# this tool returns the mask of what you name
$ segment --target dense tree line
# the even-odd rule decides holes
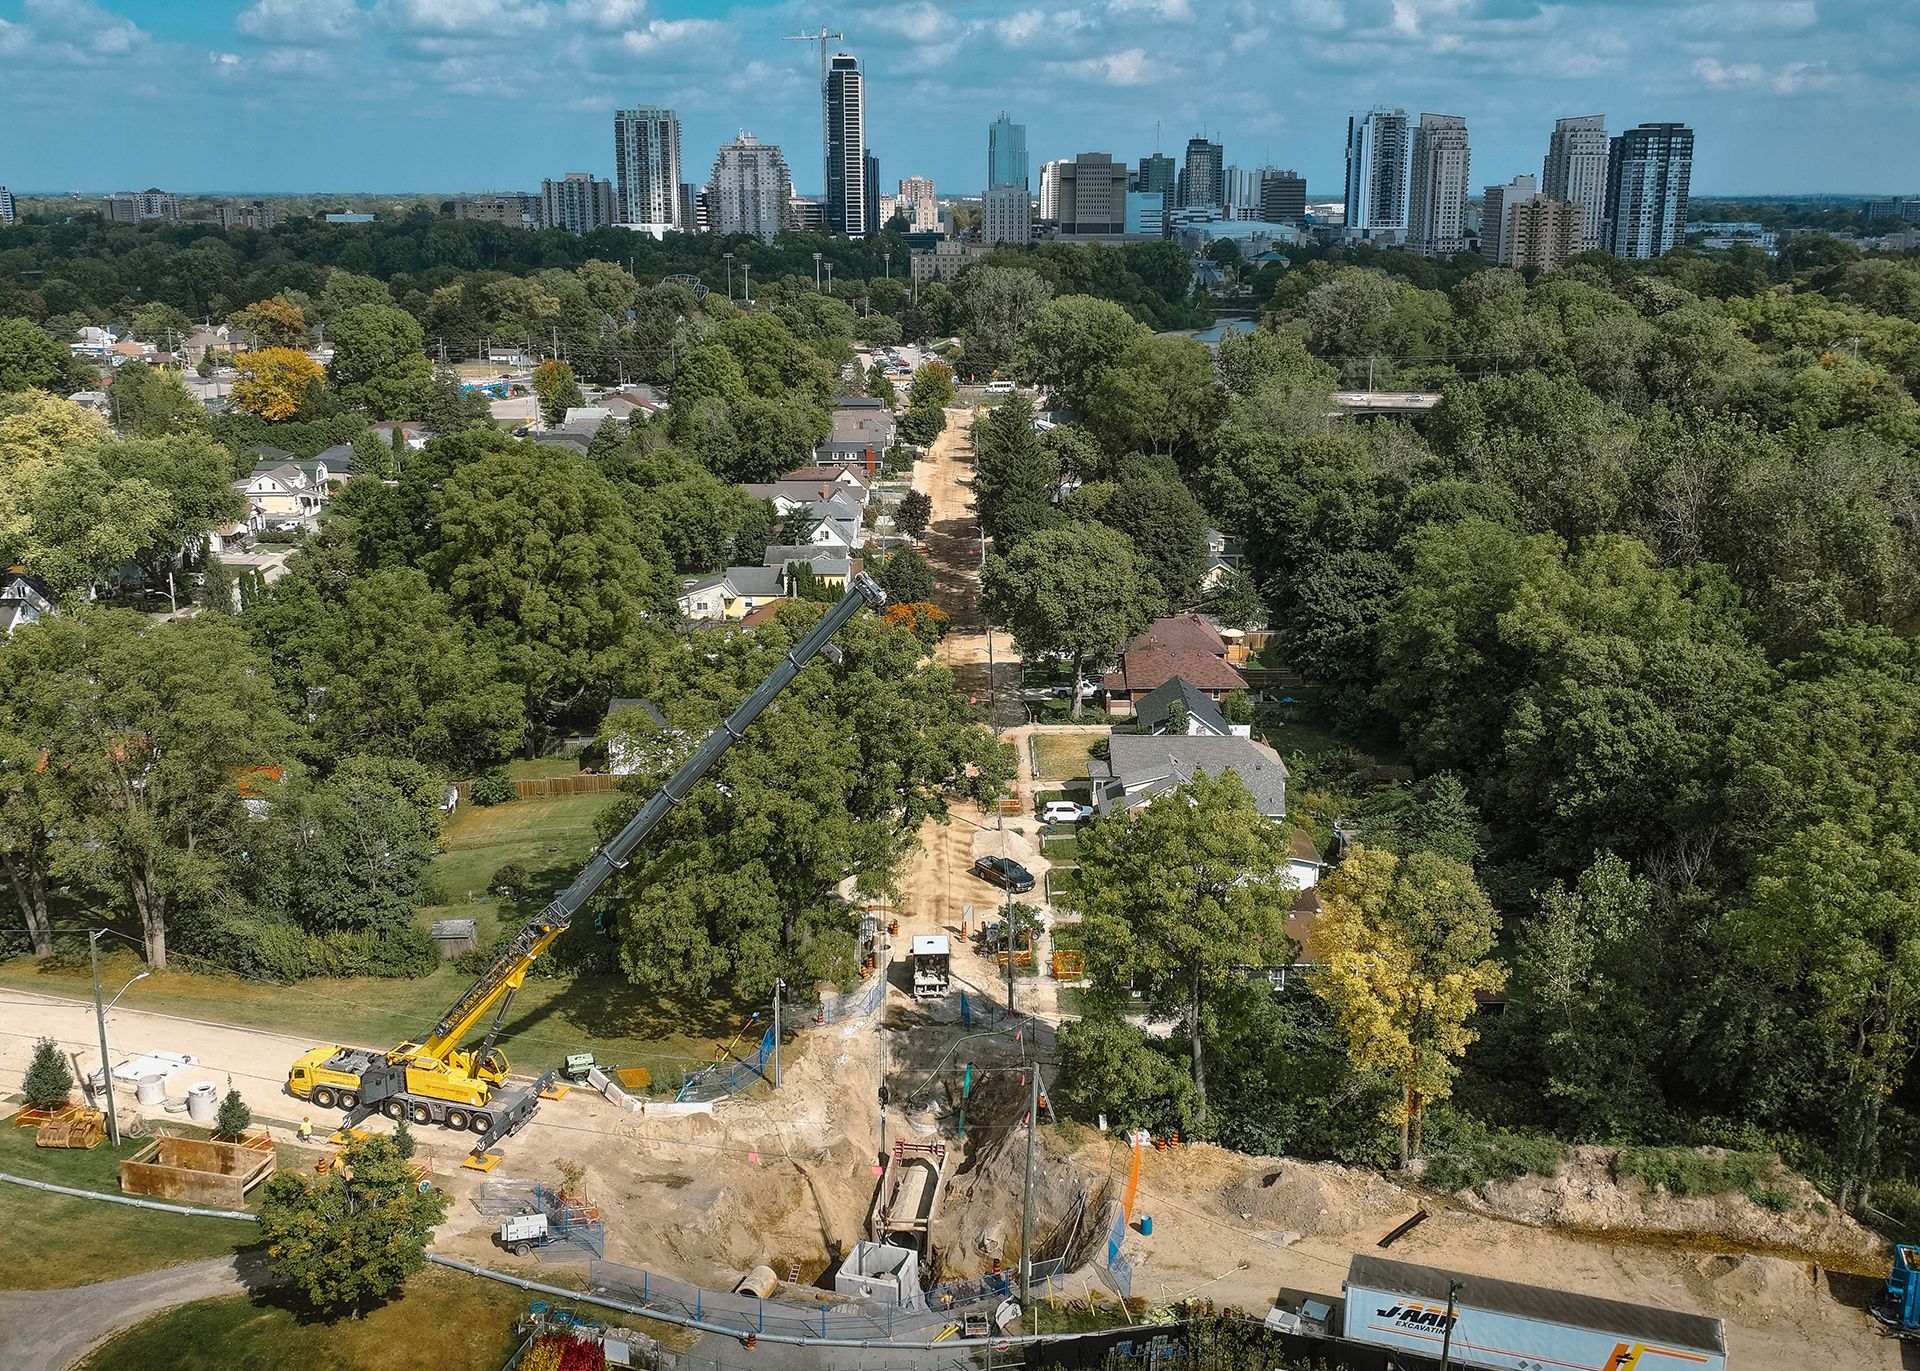
[[[1072,438],[982,432],[981,507],[1018,551],[1071,524],[1080,481],[1102,481],[1139,453],[1169,457],[1213,520],[1242,537],[1284,661],[1318,684],[1325,718],[1363,750],[1406,753],[1419,783],[1379,786],[1364,767],[1331,759],[1294,776],[1299,821],[1325,838],[1331,815],[1357,820],[1363,843],[1415,860],[1448,861],[1489,892],[1506,931],[1507,1012],[1440,1040],[1459,1078],[1392,1084],[1407,1045],[1377,1056],[1383,1017],[1363,1007],[1383,966],[1418,970],[1416,929],[1434,900],[1370,896],[1351,863],[1326,888],[1329,969],[1305,998],[1226,988],[1204,1012],[1180,1010],[1207,1048],[1208,1113],[1153,1043],[1093,1019],[1062,1039],[1103,1100],[1128,1080],[1138,1121],[1202,1128],[1237,1144],[1381,1161],[1393,1153],[1379,1122],[1418,1120],[1405,1099],[1444,1097],[1492,1125],[1542,1127],[1570,1139],[1780,1145],[1851,1198],[1879,1177],[1912,1175],[1912,1051],[1920,1018],[1912,875],[1920,838],[1906,790],[1920,701],[1911,637],[1920,551],[1915,475],[1920,469],[1920,264],[1814,238],[1781,257],[1684,251],[1637,267],[1596,256],[1534,280],[1472,262],[1426,263],[1401,254],[1309,253],[1271,281],[1258,331],[1228,337],[1188,378],[1167,340],[1143,340],[1094,303],[1058,299],[1038,312],[1020,341],[1030,371],[1085,416]],[[1429,419],[1339,419],[1331,391],[1369,384],[1442,396]],[[1329,1096],[1376,1103],[1362,1127],[1314,1102]],[[1128,351],[1158,347],[1154,364],[1129,368]]]

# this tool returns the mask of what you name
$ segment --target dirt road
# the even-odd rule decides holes
[[[934,573],[935,603],[952,617],[952,631],[936,650],[936,658],[951,667],[962,690],[982,705],[991,704],[1002,727],[1025,723],[1025,712],[1018,702],[1021,663],[1010,636],[1003,629],[987,636],[978,580],[984,551],[970,488],[973,466],[971,435],[974,411],[970,406],[947,409],[947,426],[913,471],[913,487],[930,496],[934,508],[923,547]]]

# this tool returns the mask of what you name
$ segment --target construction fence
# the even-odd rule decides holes
[[[747,1334],[774,1335],[796,1338],[879,1340],[920,1332],[937,1332],[948,1321],[940,1311],[929,1311],[918,1303],[902,1307],[874,1302],[821,1304],[758,1298],[750,1294],[714,1291],[642,1269],[596,1260],[588,1265],[589,1290],[624,1302]]]
[[[883,954],[878,958],[874,972],[854,990],[825,997],[810,1017],[797,1017],[797,1026],[819,1027],[866,1017],[876,1012],[885,996],[889,966],[888,958]]]
[[[767,1078],[767,1066],[772,1057],[775,1044],[775,1030],[770,1025],[763,1034],[754,1053],[735,1061],[719,1061],[688,1075],[676,1097],[676,1102],[701,1102],[721,1099],[744,1091],[757,1081]]]

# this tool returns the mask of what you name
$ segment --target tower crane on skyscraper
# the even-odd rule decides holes
[[[807,32],[785,35],[785,41],[796,41],[817,42],[820,46],[820,58],[821,86],[824,91],[827,82],[828,68],[828,46],[829,42],[844,41],[845,37],[843,33],[829,31],[824,25],[818,33]]]

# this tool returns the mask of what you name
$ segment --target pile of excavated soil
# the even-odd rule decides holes
[[[1219,1203],[1242,1220],[1260,1228],[1308,1236],[1353,1232],[1374,1224],[1397,1222],[1407,1214],[1408,1198],[1399,1187],[1370,1172],[1331,1165],[1261,1159],[1257,1170],[1221,1188]]]
[[[1844,1270],[1871,1271],[1884,1264],[1884,1242],[1830,1205],[1807,1181],[1781,1167],[1767,1182],[1767,1189],[1785,1199],[1781,1210],[1762,1207],[1740,1192],[1680,1197],[1619,1172],[1619,1152],[1604,1147],[1578,1147],[1552,1175],[1531,1175],[1510,1181],[1488,1182],[1456,1196],[1462,1203],[1481,1212],[1535,1226],[1596,1233],[1613,1232],[1686,1240],[1725,1242],[1760,1251],[1803,1254]]]
[[[1805,1314],[1813,1311],[1819,1294],[1818,1269],[1811,1263],[1761,1255],[1716,1255],[1699,1258],[1696,1269],[1718,1304],[1756,1316]]]

